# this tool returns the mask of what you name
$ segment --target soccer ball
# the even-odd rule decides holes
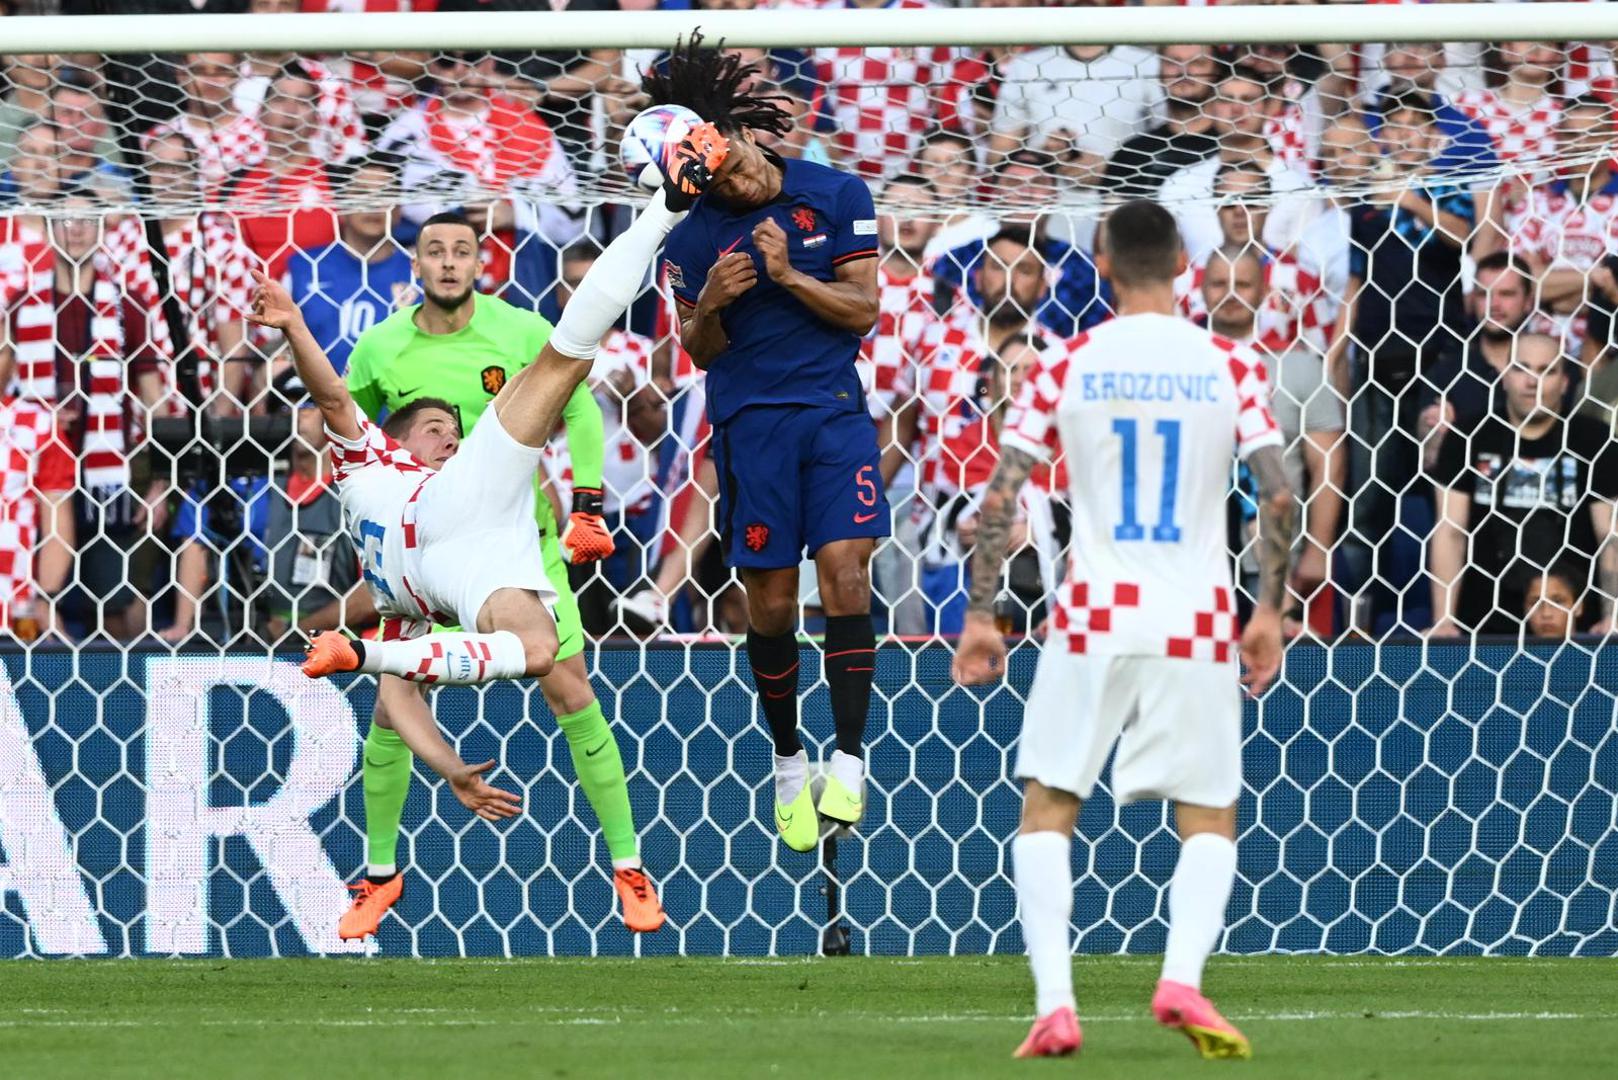
[[[659,105],[644,110],[635,116],[625,128],[620,147],[620,162],[623,173],[630,182],[654,190],[664,182],[661,167],[667,149],[684,139],[695,126],[703,122],[700,116],[691,109],[676,105]],[[659,167],[648,169],[649,164]]]

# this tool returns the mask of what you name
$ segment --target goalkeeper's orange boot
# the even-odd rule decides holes
[[[347,887],[355,894],[350,908],[340,919],[338,931],[340,939],[349,940],[361,938],[375,934],[381,919],[402,896],[403,874],[397,873],[390,879],[380,885],[366,878]]]
[[[654,886],[642,869],[625,867],[614,871],[614,886],[620,901],[623,921],[630,930],[637,933],[647,933],[654,932],[663,926],[666,916]]]
[[[1159,981],[1152,1005],[1152,1011],[1161,1025],[1184,1032],[1204,1059],[1248,1059],[1253,1055],[1248,1039],[1217,1010],[1197,989],[1185,984],[1164,979]]]
[[[316,678],[357,670],[361,663],[361,656],[353,641],[344,635],[334,631],[321,631],[309,644],[301,670],[307,677]]]
[[[1058,1057],[1069,1056],[1078,1052],[1082,1045],[1082,1032],[1074,1009],[1068,1006],[1061,1006],[1035,1021],[1027,1037],[1012,1055],[1016,1058]]]

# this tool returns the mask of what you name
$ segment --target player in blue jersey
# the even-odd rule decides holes
[[[704,371],[720,492],[720,539],[728,563],[739,569],[749,603],[748,656],[775,746],[776,825],[793,850],[810,851],[818,838],[817,814],[852,825],[864,814],[864,742],[875,660],[869,565],[877,539],[890,534],[877,439],[855,365],[860,342],[878,318],[876,222],[872,196],[859,178],[807,161],[785,159],[755,143],[755,130],[785,134],[793,124],[783,98],[743,90],[758,72],[735,55],[704,47],[697,33],[644,81],[655,102],[690,107],[729,139],[729,153],[702,197],[667,239],[665,269],[680,308],[682,344]],[[827,615],[823,658],[836,729],[836,746],[818,807],[808,788],[808,758],[798,738],[798,569],[805,549],[816,560],[821,604]]]
[[[288,263],[289,291],[316,339],[339,374],[344,374],[356,341],[366,330],[417,299],[411,258],[392,238],[396,210],[366,208],[349,210],[340,216],[338,241],[314,251],[294,253]],[[339,198],[368,207],[397,197],[397,164],[385,154],[335,167]]]

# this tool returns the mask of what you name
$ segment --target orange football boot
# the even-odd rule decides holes
[[[357,670],[360,665],[360,657],[351,639],[336,631],[322,631],[316,635],[307,648],[305,660],[301,666],[301,671],[308,677],[315,678]]]
[[[350,908],[340,920],[338,931],[340,939],[351,940],[375,934],[381,919],[402,896],[403,876],[402,871],[385,883],[378,884],[366,879],[347,887],[355,894]]]
[[[705,190],[728,155],[729,147],[728,141],[713,124],[705,122],[692,128],[685,139],[666,147],[662,171],[680,195],[693,199]]]
[[[614,873],[614,886],[620,900],[623,921],[630,930],[637,933],[655,932],[664,924],[666,916],[656,891],[647,875],[640,868],[621,868]]]

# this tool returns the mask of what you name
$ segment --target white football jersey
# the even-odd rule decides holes
[[[419,619],[426,615],[421,604],[413,598],[406,577],[407,557],[414,566],[416,542],[407,509],[425,481],[435,474],[355,408],[362,434],[356,439],[345,439],[326,429],[331,444],[334,474],[346,526],[360,559],[363,576],[380,615]],[[453,617],[441,621],[454,623]]]
[[[1078,654],[1163,656],[1229,662],[1234,655],[1236,619],[1225,511],[1234,458],[1283,441],[1268,407],[1269,385],[1264,365],[1253,351],[1171,315],[1143,314],[1117,318],[1046,351],[1008,415],[1001,441],[1045,460],[1064,454],[1072,488],[1073,534],[1068,577],[1059,588],[1050,641]]]

